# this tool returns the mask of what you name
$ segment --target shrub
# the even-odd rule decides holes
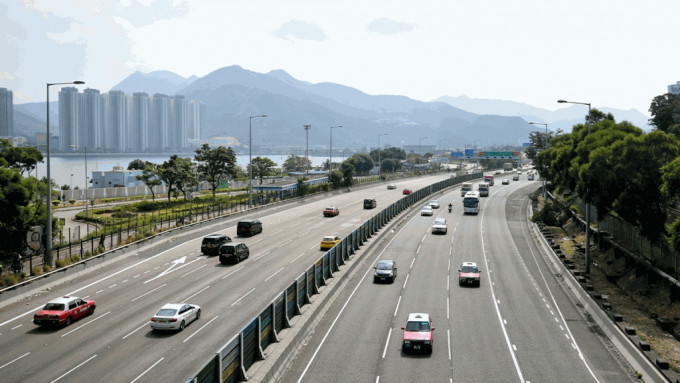
[[[74,199],[69,199],[69,201],[68,201],[71,205],[75,204],[76,200]]]
[[[43,272],[47,272],[51,271],[51,266],[46,264],[43,264],[42,269]]]
[[[80,257],[77,255],[72,255],[70,259],[73,263],[80,261]]]
[[[53,200],[52,203],[53,206],[56,207],[60,204],[60,201],[58,200]]]
[[[90,250],[87,250],[84,255],[84,258],[87,259],[93,256],[92,255],[92,254]]]
[[[6,274],[8,275],[3,275],[1,279],[0,280],[0,284],[3,286],[11,286],[17,283],[17,276],[12,274]]]
[[[33,267],[31,271],[31,275],[34,276],[40,275],[43,271],[44,270],[40,267],[36,266],[37,267]]]
[[[61,268],[67,265],[68,265],[67,259],[57,259],[55,262],[55,267],[57,268]]]

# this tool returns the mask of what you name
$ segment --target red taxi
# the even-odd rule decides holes
[[[65,296],[49,301],[39,312],[35,314],[33,320],[34,324],[42,326],[56,326],[63,325],[68,326],[74,321],[84,316],[93,314],[97,305],[94,300],[81,299],[77,297]]]
[[[415,351],[423,351],[428,353],[432,353],[433,347],[433,332],[435,329],[432,325],[432,321],[428,313],[410,313],[405,327],[400,328],[404,330],[403,335],[402,349],[404,352]]]
[[[403,189],[403,195],[408,195],[412,193],[412,190],[410,189]]]
[[[326,217],[333,217],[339,215],[339,210],[337,207],[329,206],[331,207],[326,207],[323,212],[323,216]]]
[[[463,262],[459,271],[459,286],[469,285],[473,285],[480,286],[480,275],[481,271],[475,262]]]

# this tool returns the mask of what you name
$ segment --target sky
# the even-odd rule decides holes
[[[0,0],[0,86],[12,90],[15,104],[46,101],[46,83],[82,80],[89,87],[105,92],[136,71],[168,70],[184,77],[206,75],[222,67],[236,65],[261,74],[280,68],[299,80],[312,83],[329,82],[350,86],[372,95],[401,95],[428,102],[442,96],[510,100],[552,110],[569,106],[555,103],[559,99],[590,103],[595,107],[635,109],[647,115],[653,97],[667,93],[669,85],[680,81],[680,0],[347,0],[339,1],[309,0],[131,0],[109,1],[85,0]]]

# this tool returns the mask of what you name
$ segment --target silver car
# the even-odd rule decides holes
[[[151,319],[151,328],[154,330],[177,330],[182,331],[186,325],[200,318],[201,312],[201,308],[198,306],[185,303],[166,303]]]
[[[433,211],[431,206],[427,205],[428,206],[423,207],[421,211],[421,216],[431,216],[433,215]]]
[[[438,209],[440,206],[440,204],[438,200],[431,200],[429,203],[430,206],[434,209]]]
[[[445,218],[436,218],[432,226],[432,234],[440,233],[445,234],[447,233],[447,223]]]

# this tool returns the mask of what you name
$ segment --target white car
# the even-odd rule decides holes
[[[440,207],[440,204],[438,200],[431,200],[429,203],[430,207],[433,207],[431,208],[436,209]]]
[[[433,215],[433,211],[431,206],[427,205],[428,206],[423,207],[421,211],[421,216],[431,216]]]
[[[444,218],[436,218],[432,226],[432,234],[440,233],[445,234],[447,233],[447,226],[446,219]]]
[[[200,318],[201,313],[201,309],[199,306],[186,303],[166,303],[151,319],[151,328],[154,330],[177,330],[182,331],[186,325]]]

